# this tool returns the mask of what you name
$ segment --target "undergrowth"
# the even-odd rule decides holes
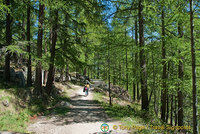
[[[105,101],[105,95],[102,94],[98,92],[94,92],[94,99],[98,101],[104,109],[108,116],[114,119],[120,120],[124,126],[126,126],[133,129],[131,129],[133,133],[142,134],[146,134],[161,133],[165,134],[171,133],[175,133],[175,134],[179,133],[178,131],[174,130],[168,130],[160,128],[159,127],[163,126],[166,128],[167,124],[162,123],[160,119],[157,117],[156,116],[153,111],[146,112],[141,110],[141,105],[137,103],[132,103],[131,106],[123,106],[115,103],[110,106],[108,101]]]
[[[45,116],[58,115],[65,115],[68,111],[69,110],[67,107],[53,108],[58,102],[65,101],[69,101],[69,97],[65,94],[61,95],[54,95],[47,99],[41,98],[36,98],[34,97],[30,94],[26,94],[22,95],[24,91],[25,92],[32,92],[33,88],[34,87],[26,87],[22,88],[15,85],[11,83],[10,84],[6,84],[2,82],[0,82],[0,132],[3,131],[15,132],[22,133],[27,133],[26,127],[27,129],[28,124],[32,122],[32,119],[36,118],[41,115]],[[9,101],[9,106],[7,107],[3,106],[1,102],[5,100]],[[25,104],[22,106],[19,104],[21,103]]]

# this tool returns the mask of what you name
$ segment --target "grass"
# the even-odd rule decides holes
[[[105,95],[101,94],[102,93],[95,92],[94,95],[94,99],[98,101],[102,106],[105,110],[105,111],[108,115],[108,116],[121,121],[123,125],[131,127],[136,126],[138,126],[133,129],[132,129],[135,133],[140,134],[150,134],[161,133],[165,134],[172,133],[178,133],[177,131],[165,130],[153,128],[152,126],[162,126],[167,124],[163,124],[160,119],[153,114],[155,112],[151,111],[150,111],[147,113],[143,111],[141,111],[141,105],[137,103],[135,103],[131,104],[131,108],[127,106],[124,106],[114,103],[111,107],[108,102],[105,102]]]
[[[25,110],[25,111],[18,113],[20,114],[14,113],[10,111],[1,112],[0,115],[0,130],[3,131],[11,131],[16,132],[25,133],[26,131],[27,124],[29,120],[29,115],[28,110]]]
[[[69,102],[69,98],[66,94],[60,95],[55,95],[50,98],[50,100],[38,99],[31,97],[29,99],[22,97],[25,95],[22,95],[24,91],[30,91],[34,88],[32,87],[27,88],[29,87],[20,88],[14,85],[10,84],[5,85],[5,83],[0,82],[0,96],[1,94],[0,100],[0,131],[6,131],[23,133],[27,133],[26,129],[29,123],[31,122],[30,117],[41,115],[47,116],[56,115],[60,116],[64,115],[68,112],[69,108],[65,107],[59,107],[53,108],[58,102],[65,101]],[[9,107],[4,107],[1,103],[1,102],[8,99],[9,103]],[[25,107],[21,107],[18,102],[23,102],[25,105]]]

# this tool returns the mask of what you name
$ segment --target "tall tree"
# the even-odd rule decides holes
[[[194,30],[193,15],[193,0],[190,0],[190,21],[191,37],[191,50],[192,66],[192,87],[193,91],[192,89],[193,99],[193,134],[199,134],[198,125],[198,119],[197,104],[197,94],[196,79],[196,68],[195,53],[195,49],[194,34]]]
[[[32,85],[32,67],[31,63],[32,65],[31,60],[31,53],[30,38],[30,13],[31,15],[30,1],[28,1],[27,4],[27,40],[28,42],[27,51],[29,55],[27,66],[28,67],[27,78],[27,85],[30,86]]]
[[[110,76],[111,74],[110,74],[110,68],[112,68],[110,67],[110,61],[111,61],[111,58],[110,58],[110,42],[107,42],[108,43],[108,80],[109,82],[108,82],[108,86],[109,86],[109,105],[112,105],[112,101],[111,101],[111,76]],[[109,38],[109,33],[108,33],[108,38]],[[109,31],[108,31],[109,32]]]
[[[40,1],[39,8],[39,16],[38,20],[39,18],[38,25],[38,30],[37,45],[37,55],[39,60],[37,62],[36,70],[35,83],[34,94],[38,95],[42,95],[43,91],[42,93],[42,68],[41,61],[40,61],[42,57],[42,49],[43,33],[43,29],[44,15],[44,11],[45,7],[43,3],[42,2],[44,1]]]
[[[183,80],[184,71],[183,64],[183,57],[182,55],[180,61],[179,59],[178,72],[178,76],[180,83],[179,81],[178,92],[178,126],[183,126],[183,96],[182,91],[183,85],[182,87],[183,83],[182,84]],[[178,26],[178,30],[179,38],[182,38],[183,36],[182,24],[179,22]],[[178,50],[180,55],[181,55],[181,50]]]
[[[11,18],[10,11],[11,10],[7,11],[6,16],[6,45],[8,46],[10,45],[12,40],[11,25]],[[10,53],[11,52],[7,51],[5,57],[5,65],[4,76],[4,80],[6,81],[10,81]],[[10,4],[10,0],[6,0],[6,4],[9,9],[11,9],[10,6],[11,6]]]
[[[161,117],[162,121],[166,121],[165,119],[166,115],[165,117],[166,113],[166,107],[167,91],[167,87],[166,83],[167,75],[167,69],[166,71],[167,67],[165,59],[166,57],[165,38],[165,23],[164,19],[165,19],[164,2],[162,1],[163,2],[162,5],[162,16],[161,14],[162,20],[162,61],[163,59],[162,63],[163,67],[162,80],[162,86],[161,101]]]
[[[135,26],[135,43],[137,49],[138,46],[138,20],[136,15]],[[135,67],[136,69],[135,70],[136,74],[135,74],[138,79],[139,74],[138,73],[138,62],[139,64],[138,59],[138,52],[136,52],[135,55]],[[140,99],[139,88],[139,84],[138,80],[136,80],[137,92],[137,98],[138,102]]]
[[[142,110],[148,110],[149,108],[148,97],[147,86],[147,82],[146,77],[147,79],[146,65],[144,51],[144,26],[143,9],[143,0],[139,0],[138,9],[139,25],[139,45],[141,49],[140,52],[140,66],[141,70],[140,75],[141,73],[140,77],[141,85],[142,103]]]
[[[54,67],[55,51],[56,43],[57,39],[57,35],[58,21],[58,10],[56,9],[52,11],[49,12],[52,12],[53,22],[51,30],[51,52],[50,63],[48,73],[49,71],[48,76],[46,87],[46,91],[49,96],[52,91],[54,78]]]

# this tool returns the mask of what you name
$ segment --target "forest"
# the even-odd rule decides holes
[[[188,133],[199,134],[200,106],[198,102],[200,99],[200,89],[199,84],[200,76],[200,37],[200,2],[197,0],[0,0],[0,101],[2,101],[0,107],[4,107],[4,92],[15,93],[19,97],[22,92],[28,93],[24,96],[31,96],[32,101],[24,104],[28,106],[24,109],[30,109],[31,105],[50,104],[54,97],[56,86],[59,83],[80,85],[84,87],[85,81],[81,83],[81,79],[88,80],[94,84],[95,79],[103,81],[106,86],[106,90],[98,90],[106,93],[102,96],[107,96],[107,102],[101,106],[105,109],[119,110],[115,103],[116,96],[114,87],[118,87],[130,97],[130,103],[127,109],[132,109],[127,116],[134,116],[136,111],[139,113],[142,120],[155,120],[160,123],[153,123],[158,126],[164,125],[177,126],[190,126],[191,130],[158,130],[158,132],[168,133]],[[0,108],[0,131],[15,131],[12,127],[8,127],[1,116],[11,116],[4,113],[5,108]],[[142,130],[141,133],[150,133]],[[23,122],[26,117],[23,115]],[[69,100],[73,98],[68,96]],[[94,93],[98,97],[98,93]],[[15,130],[21,132],[21,130]]]

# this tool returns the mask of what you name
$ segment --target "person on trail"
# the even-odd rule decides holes
[[[85,86],[84,85],[85,96],[88,96],[88,92],[90,87],[89,83],[87,82]]]

